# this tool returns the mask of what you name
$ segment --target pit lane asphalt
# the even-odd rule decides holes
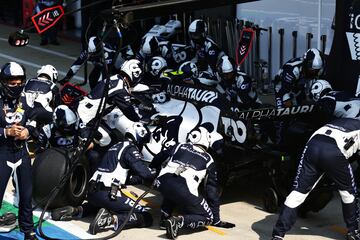
[[[231,222],[236,224],[236,227],[232,229],[223,229],[217,228],[223,235],[218,232],[207,230],[192,232],[180,232],[178,239],[201,240],[205,239],[210,240],[228,239],[235,240],[270,239],[273,225],[275,224],[278,215],[274,214],[270,214],[263,210],[262,201],[262,196],[264,188],[264,179],[248,178],[240,178],[225,188],[221,200],[221,216],[222,220]],[[63,39],[59,39],[61,46],[48,45],[44,47],[39,46],[40,38],[35,34],[31,34],[30,45],[26,47],[14,48],[7,43],[8,33],[16,29],[5,25],[0,25],[0,63],[1,65],[9,61],[16,61],[22,64],[26,67],[28,79],[36,75],[36,71],[41,65],[50,64],[54,65],[59,71],[59,78],[62,78],[69,68],[80,52],[80,42]],[[331,202],[331,203],[318,213],[310,213],[306,219],[299,218],[292,230],[289,232],[285,239],[293,240],[332,239],[344,239],[344,233],[345,229],[342,219],[340,199],[337,195]],[[165,239],[165,231],[158,228],[159,218],[159,207],[161,203],[161,198],[158,192],[152,191],[153,192],[144,198],[153,208],[154,218],[154,227],[143,229],[132,229],[123,231],[116,239],[130,239],[134,240],[141,239]],[[85,219],[81,221],[71,221],[71,223],[82,229],[86,232],[90,219]],[[139,195],[145,190],[145,186],[133,187],[128,188]],[[81,80],[82,69],[80,71],[75,81]],[[95,237],[105,236],[111,232],[107,232]],[[6,192],[11,192],[11,183]]]

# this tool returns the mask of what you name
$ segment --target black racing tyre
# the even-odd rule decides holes
[[[278,195],[275,190],[275,189],[270,187],[265,190],[263,197],[263,202],[264,208],[267,212],[271,213],[275,213],[278,211],[279,205]]]
[[[44,207],[47,202],[50,192],[58,185],[65,174],[68,174],[71,162],[68,151],[64,149],[56,148],[50,148],[41,153],[36,156],[33,166],[33,198],[37,204]],[[89,178],[89,166],[84,157],[77,164],[73,172],[71,173],[69,178],[64,185],[59,191],[55,198],[49,206],[49,209],[61,207],[67,205],[75,206],[81,204],[86,195],[87,185]]]

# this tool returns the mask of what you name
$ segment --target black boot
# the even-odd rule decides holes
[[[359,230],[355,230],[351,232],[348,232],[346,236],[346,240],[360,240],[360,234]]]
[[[38,240],[38,239],[35,232],[33,230],[32,232],[26,233],[24,233],[24,240]]]
[[[177,235],[178,237],[178,232],[181,227],[182,229],[182,227],[184,223],[184,218],[181,216],[173,216],[171,217],[165,221],[166,232],[166,236],[170,239],[176,239]]]
[[[16,226],[16,215],[13,213],[9,212],[0,216],[0,232],[9,232],[13,230]]]
[[[59,221],[64,221],[73,219],[77,217],[79,217],[79,215],[81,215],[82,210],[81,206],[78,207],[66,206],[65,207],[54,209],[51,213],[52,220]]]
[[[7,225],[11,225],[15,223],[16,221],[16,215],[14,213],[8,212],[0,216],[0,226]]]
[[[94,235],[104,230],[108,227],[110,226],[114,229],[117,228],[117,224],[118,225],[111,213],[106,209],[105,208],[101,208],[98,212],[95,218],[91,223],[89,227],[89,230],[90,234]]]

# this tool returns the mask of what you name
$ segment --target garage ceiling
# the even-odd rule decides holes
[[[185,12],[190,12],[198,10],[205,9],[214,8],[229,5],[234,5],[247,2],[258,1],[256,0],[195,0],[163,0],[156,2],[143,4],[139,4],[125,7],[119,6],[113,6],[113,10],[119,13],[123,13],[132,12],[133,19],[144,19],[159,16],[170,14]]]

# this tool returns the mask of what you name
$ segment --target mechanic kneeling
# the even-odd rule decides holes
[[[219,206],[219,196],[215,165],[211,155],[206,152],[210,144],[210,135],[207,129],[202,126],[190,132],[187,138],[189,143],[180,143],[169,149],[155,156],[149,167],[157,167],[170,156],[170,158],[165,167],[162,168],[156,181],[156,185],[164,197],[161,209],[162,213],[160,227],[166,228],[166,234],[168,238],[173,239],[177,237],[179,228],[189,228],[193,229],[210,225],[227,228],[235,227],[236,224],[220,221]],[[207,179],[205,186],[206,199],[198,194],[198,188],[203,179]],[[181,215],[177,216],[171,216],[173,209],[179,206]]]
[[[88,202],[76,207],[67,206],[53,210],[51,214],[53,220],[68,220],[74,218],[85,217],[98,211],[96,217],[90,224],[89,231],[91,234],[95,234],[106,229],[107,227],[111,227],[115,230],[123,223],[128,213],[134,204],[133,200],[123,195],[120,188],[127,183],[132,184],[142,183],[143,180],[151,180],[155,178],[155,174],[150,171],[143,162],[141,153],[140,152],[144,143],[150,141],[150,131],[141,123],[135,122],[133,126],[127,129],[125,136],[126,140],[115,145],[109,149],[96,171],[93,175],[89,183],[89,193],[87,198]],[[147,212],[147,208],[140,205],[137,205],[129,221],[124,228],[141,227],[148,227],[152,225],[153,220],[151,214]],[[134,177],[129,175],[130,171],[135,173]]]
[[[303,203],[310,192],[316,185],[324,174],[334,181],[336,187],[340,193],[344,220],[348,229],[347,240],[360,240],[360,232],[358,229],[358,210],[356,197],[357,192],[352,169],[348,159],[354,155],[360,148],[360,121],[355,119],[345,118],[335,120],[316,131],[307,143],[304,149],[293,184],[293,190],[287,197],[276,224],[273,231],[273,240],[282,240],[286,232],[290,230],[295,223],[296,219],[296,209]]]

